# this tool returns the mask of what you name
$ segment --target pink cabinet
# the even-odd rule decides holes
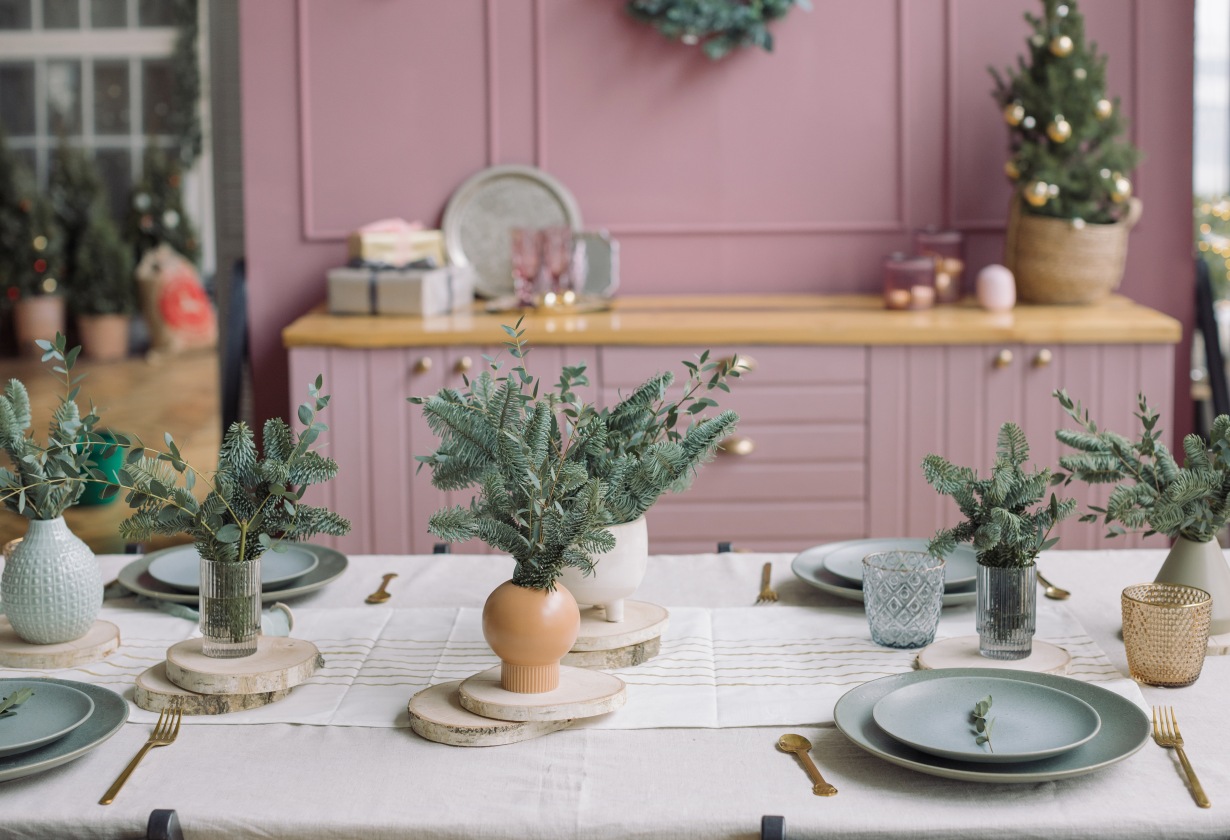
[[[1053,432],[1068,422],[1050,392],[1061,386],[1086,403],[1104,426],[1135,431],[1135,395],[1143,389],[1166,417],[1172,417],[1173,345],[1167,344],[794,345],[762,344],[712,347],[715,358],[740,353],[752,368],[718,399],[743,417],[736,435],[684,494],[664,496],[650,511],[651,551],[662,553],[711,551],[722,540],[747,549],[792,551],[823,542],[869,536],[930,536],[937,528],[957,522],[955,507],[924,483],[919,465],[927,452],[938,452],[959,463],[990,469],[998,426],[1009,418],[1023,425],[1038,463],[1055,465],[1061,450]],[[427,471],[417,472],[414,456],[429,453],[436,443],[419,409],[404,398],[462,384],[462,376],[477,374],[499,345],[354,349],[298,345],[290,348],[291,410],[306,397],[306,386],[320,372],[333,399],[323,418],[330,426],[322,448],[342,465],[339,477],[318,496],[354,522],[354,530],[336,546],[351,553],[427,553],[436,540],[425,530],[429,514],[447,504],[465,504],[466,495],[432,489]],[[526,361],[530,370],[553,386],[563,365],[586,361],[591,384],[583,398],[610,404],[660,369],[682,374],[681,360],[695,358],[700,346],[535,345]],[[1061,546],[1068,549],[1134,545],[1140,538],[1105,542],[1102,528],[1072,521],[1061,527]],[[1073,488],[1083,503],[1105,500],[1107,491]],[[456,550],[486,552],[476,541]]]
[[[919,464],[931,451],[986,472],[993,463],[997,430],[1004,421],[1016,421],[1028,436],[1034,463],[1054,467],[1066,449],[1055,438],[1055,429],[1073,426],[1051,394],[1060,387],[1082,401],[1101,425],[1130,434],[1140,428],[1134,414],[1137,393],[1145,392],[1165,417],[1172,417],[1173,347],[1162,344],[1066,345],[1003,344],[989,345],[913,347],[879,346],[870,348],[869,449],[869,536],[930,536],[936,529],[957,523],[960,515],[951,499],[939,496],[924,480]],[[1061,547],[1071,549],[1143,545],[1139,536],[1106,543],[1102,527],[1077,522],[1073,517],[1057,529]],[[1058,492],[1078,498],[1082,505],[1104,502],[1110,490],[1073,485]]]

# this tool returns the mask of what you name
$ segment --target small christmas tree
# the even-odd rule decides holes
[[[1024,17],[1034,30],[1028,41],[1029,59],[1019,58],[1017,70],[1007,69],[1004,77],[991,67],[996,86],[994,94],[1010,127],[1010,157],[1005,166],[1006,175],[1018,185],[1026,210],[1032,214],[1097,223],[1112,223],[1124,216],[1133,189],[1129,176],[1141,156],[1132,144],[1120,138],[1125,130],[1118,98],[1110,99],[1105,88],[1106,57],[1098,53],[1096,43],[1086,43],[1084,21],[1075,0],[1042,0],[1045,14],[1040,18],[1028,13]]]
[[[59,243],[48,206],[37,193],[32,176],[11,151],[0,131],[0,291],[2,304],[7,306],[20,299],[55,291],[58,287],[59,257]]]
[[[194,263],[199,259],[200,248],[195,229],[184,211],[182,201],[182,172],[179,164],[162,149],[152,146],[145,151],[142,179],[134,186],[131,196],[126,226],[126,238],[133,243],[135,259],[139,262],[145,253],[165,242]]]
[[[68,292],[72,309],[80,314],[132,314],[136,307],[136,289],[130,252],[124,247],[106,206],[103,184],[94,160],[84,151],[62,140],[55,153],[48,192],[55,221],[60,231],[64,257],[62,269],[63,284]]]

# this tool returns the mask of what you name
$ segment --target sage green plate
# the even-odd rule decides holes
[[[20,689],[27,688],[34,690],[34,695],[16,708],[14,714],[0,718],[0,758],[29,751],[63,737],[86,721],[94,710],[93,700],[83,692],[67,685],[35,679],[0,679],[0,697],[6,698]]]
[[[282,601],[318,590],[339,577],[347,569],[348,561],[345,555],[331,548],[309,544],[297,544],[296,548],[309,552],[316,557],[318,563],[314,568],[294,581],[293,585],[280,588],[262,589],[262,603]],[[183,591],[156,579],[148,573],[150,562],[173,548],[152,552],[126,565],[117,576],[118,581],[131,592],[158,600],[191,605],[199,604],[199,593]]]
[[[87,695],[93,703],[94,709],[84,722],[63,737],[33,750],[0,758],[0,782],[27,776],[59,766],[75,759],[96,748],[116,733],[128,718],[129,704],[118,693],[102,687],[74,681],[44,679],[37,682],[73,688]]]
[[[796,556],[792,562],[792,569],[795,575],[807,583],[823,591],[841,598],[861,602],[865,601],[861,583],[853,583],[830,572],[824,565],[824,557],[833,545],[845,545],[845,543],[836,543],[817,546],[807,549]],[[977,597],[975,585],[967,584],[959,587],[946,588],[942,600],[943,606],[952,606],[975,603]]]
[[[878,539],[862,539],[824,545],[823,566],[831,573],[853,584],[861,586],[863,579],[863,558],[870,554],[890,551],[927,552],[928,540],[912,538],[882,538]],[[973,548],[967,545],[959,545],[946,556],[944,573],[945,589],[964,587],[975,583],[977,572],[977,555]]]
[[[1038,760],[1072,750],[1095,737],[1101,726],[1100,716],[1088,703],[1073,695],[1048,686],[986,674],[978,677],[955,676],[921,682],[899,688],[879,700],[873,708],[873,718],[880,728],[899,741],[929,754],[978,763],[1006,763]],[[987,743],[979,744],[972,713],[975,704],[989,695],[993,702],[986,716],[991,725],[991,737]]]
[[[1065,779],[1086,774],[1118,763],[1140,750],[1150,738],[1150,722],[1145,713],[1133,702],[1100,686],[1061,676],[1013,670],[995,670],[994,678],[1016,680],[1057,689],[1079,698],[1089,704],[1101,717],[1102,727],[1094,737],[1082,745],[1062,754],[1040,760],[997,764],[982,764],[931,755],[897,741],[876,724],[872,713],[876,703],[895,690],[919,683],[956,677],[989,677],[986,669],[967,668],[917,671],[880,678],[855,687],[840,698],[833,711],[836,727],[857,746],[888,762],[927,774],[953,779],[989,783],[1032,783]]]

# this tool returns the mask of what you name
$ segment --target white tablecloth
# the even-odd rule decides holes
[[[1199,682],[1182,690],[1143,688],[1148,701],[1177,707],[1194,764],[1215,807],[1204,811],[1193,804],[1175,756],[1151,744],[1123,763],[1077,779],[1032,785],[982,785],[939,779],[889,765],[859,750],[830,725],[791,725],[813,742],[816,761],[841,793],[832,799],[816,798],[796,761],[773,748],[782,727],[615,729],[581,728],[498,748],[460,749],[422,741],[404,728],[284,724],[185,726],[175,745],[150,753],[111,807],[94,803],[149,734],[149,724],[135,721],[86,757],[46,773],[0,784],[0,837],[122,837],[137,834],[152,808],[176,808],[190,837],[755,837],[761,814],[783,814],[789,837],[1019,837],[1230,838],[1230,720],[1224,710],[1230,691],[1230,657],[1210,657]],[[356,557],[343,579],[292,604],[297,612],[349,609],[373,611],[480,606],[487,593],[510,572],[507,559],[435,556],[431,557]],[[746,608],[757,590],[761,563],[772,560],[780,604],[757,607],[771,623],[783,606],[850,607],[792,577],[788,555],[734,554],[654,558],[638,598],[677,608]],[[1119,629],[1119,593],[1125,585],[1151,579],[1164,554],[1156,551],[1052,552],[1040,564],[1047,576],[1076,592],[1067,607],[1114,666],[1127,673]],[[362,599],[389,570],[399,572],[387,605],[363,607]],[[973,628],[973,607],[947,608],[944,626]],[[828,720],[832,699],[817,696],[816,720]],[[132,558],[102,558],[108,576]]]

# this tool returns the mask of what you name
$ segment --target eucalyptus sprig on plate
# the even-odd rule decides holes
[[[994,718],[988,719],[987,715],[992,705],[992,696],[988,695],[975,704],[973,712],[971,713],[976,739],[978,745],[986,744],[989,751],[995,753],[991,741]]]
[[[31,688],[27,687],[15,691],[7,697],[0,699],[0,719],[12,716],[16,714],[16,707],[24,703],[34,696],[35,690]]]

